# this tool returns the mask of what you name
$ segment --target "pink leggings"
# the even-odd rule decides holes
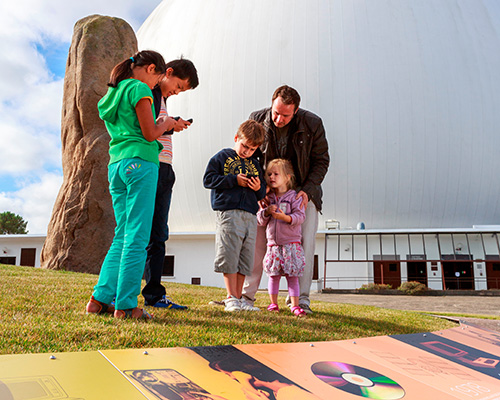
[[[296,297],[300,296],[299,277],[297,276],[291,276],[285,275],[288,283],[288,291],[290,297]],[[269,276],[268,293],[272,295],[279,293],[279,286],[281,275],[277,275],[275,276]]]

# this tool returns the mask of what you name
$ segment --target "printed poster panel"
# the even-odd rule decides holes
[[[106,358],[125,374],[138,389],[149,399],[155,400],[174,399],[178,400],[191,399],[238,400],[301,399],[306,400],[319,399],[293,382],[235,348],[231,346],[218,346],[212,347],[177,348],[167,349],[148,349],[145,355],[144,350],[102,351]]]
[[[108,361],[97,352],[83,352],[81,353],[56,353],[53,360],[50,354],[5,355],[0,357],[0,400],[98,400],[109,399],[132,400],[144,400],[143,396]]]
[[[387,336],[383,337],[357,340],[357,345],[364,356],[382,367],[386,367],[407,375],[418,381],[425,382],[425,387],[431,387],[451,396],[462,399],[471,396],[476,399],[500,399],[500,381],[493,377],[487,376],[466,366],[455,363],[438,355],[429,353],[392,338]],[[430,334],[417,334],[425,340]],[[345,342],[340,344],[342,346],[348,344]]]
[[[360,346],[358,340],[330,342],[235,346],[299,384],[322,399],[349,399],[353,400],[357,398],[384,399],[419,399],[425,398],[434,399],[454,399],[461,398],[427,385],[426,381],[415,375],[411,376],[388,363],[381,365],[375,361],[376,357],[369,354],[370,349],[384,350],[384,345],[379,342],[382,337],[363,339],[366,345]]]
[[[425,335],[419,334],[397,335],[391,337],[402,342],[421,349],[427,352],[448,360],[476,371],[495,379],[500,383],[500,356],[477,349],[469,345],[448,339],[442,335],[431,333]]]
[[[500,334],[496,332],[481,329],[470,326],[464,325],[463,326],[451,329],[440,331],[439,334],[448,339],[462,343],[466,343],[475,348],[496,355],[500,357]]]
[[[235,346],[219,346],[217,347],[195,347],[190,349],[209,362],[210,367],[229,377],[240,385],[240,390],[246,394],[246,398],[267,399],[310,400],[321,399],[306,389],[298,382],[290,379],[273,368],[268,362],[262,363]],[[252,347],[257,345],[248,345]]]
[[[424,398],[445,400],[456,399],[500,400],[500,357],[499,336],[495,333],[469,327],[423,334],[387,336],[330,342],[152,349],[109,350],[99,352],[59,353],[52,360],[49,354],[13,355],[0,356],[0,400],[37,400],[50,399],[95,400],[110,399],[131,400],[140,399],[163,400],[167,399],[182,400],[200,399],[225,400],[260,400],[367,399],[420,400]]]

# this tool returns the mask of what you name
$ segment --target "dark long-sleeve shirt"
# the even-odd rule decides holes
[[[222,150],[212,157],[209,162],[206,169],[203,180],[205,188],[211,189],[211,204],[213,209],[221,211],[236,209],[244,210],[255,215],[259,208],[258,201],[265,197],[266,189],[264,175],[262,169],[257,159],[251,157],[243,159],[238,156],[235,150],[228,148]],[[248,187],[239,186],[237,182],[237,174],[245,174],[255,176],[260,179],[261,185],[259,190],[255,191]]]

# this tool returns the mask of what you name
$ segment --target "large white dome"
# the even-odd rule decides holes
[[[171,231],[213,231],[214,225],[208,190],[203,188],[202,177],[209,158],[223,147],[232,147],[235,130],[252,111],[269,106],[274,89],[283,83],[295,87],[302,96],[302,107],[322,116],[327,132],[332,162],[324,183],[324,206],[320,229],[325,219],[338,219],[344,229],[363,220],[368,228],[470,227],[474,224],[500,224],[500,2],[495,0],[248,0],[164,0],[146,21],[138,33],[140,48],[158,50],[169,60],[183,55],[194,62],[199,72],[200,86],[195,90],[170,99],[168,105],[170,114],[195,118],[192,127],[174,138],[174,165],[177,176],[170,218]]]

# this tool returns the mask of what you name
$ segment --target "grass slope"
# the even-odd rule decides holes
[[[325,341],[394,334],[403,334],[432,331],[457,326],[450,322],[414,312],[406,312],[363,306],[318,302],[313,302],[314,315],[301,319],[294,317],[284,306],[284,298],[280,298],[282,311],[277,314],[265,311],[268,301],[267,294],[258,293],[257,304],[264,309],[260,312],[225,313],[223,307],[207,305],[210,300],[224,298],[226,291],[216,288],[167,283],[167,292],[175,301],[190,306],[188,311],[153,310],[156,320],[148,322],[125,320],[116,320],[109,316],[89,316],[85,314],[85,306],[97,281],[96,275],[0,265],[0,354],[62,352],[132,348],[206,346],[235,344]]]

